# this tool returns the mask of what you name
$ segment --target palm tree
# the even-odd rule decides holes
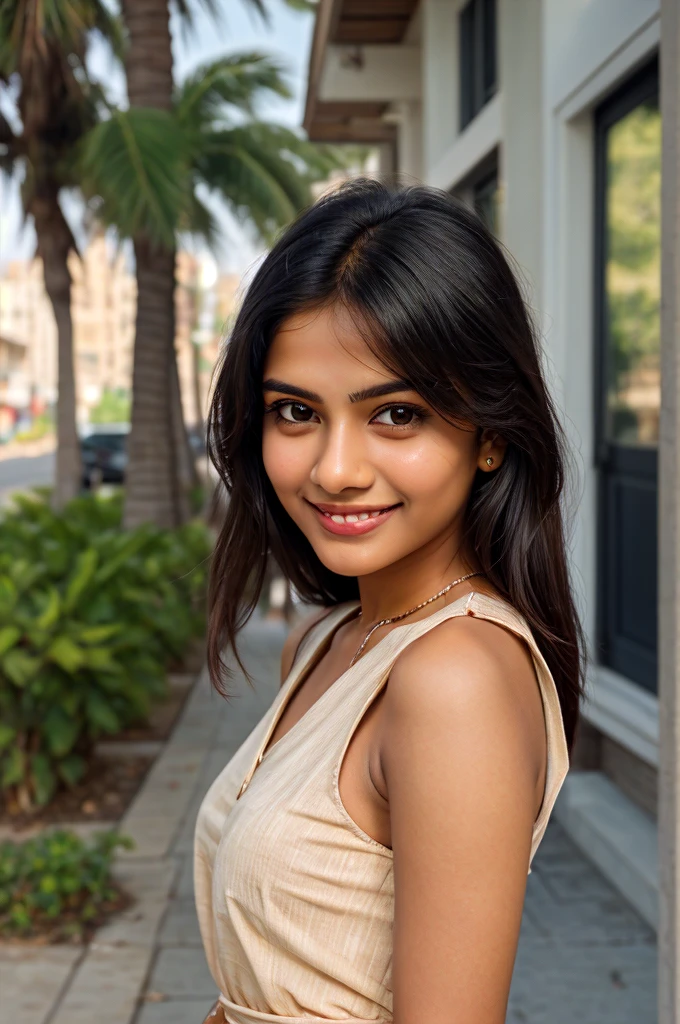
[[[129,527],[150,519],[160,525],[176,522],[182,518],[181,493],[176,471],[178,450],[177,407],[173,426],[173,396],[178,393],[172,377],[176,374],[174,343],[174,287],[175,245],[154,235],[133,234],[138,283],[138,303],[133,371],[133,403],[124,520]],[[149,108],[167,112],[172,110],[174,92],[172,55],[168,0],[122,0],[122,10],[129,43],[125,61],[130,108]],[[199,2],[216,16],[219,0],[175,0],[180,15],[190,26],[193,13]],[[266,20],[267,0],[243,0]],[[315,6],[310,0],[284,0],[290,7],[310,10]]]
[[[25,216],[33,220],[37,238],[37,254],[42,260],[46,292],[51,302],[57,326],[58,346],[57,452],[53,501],[59,507],[76,494],[80,486],[81,466],[76,424],[76,399],[70,298],[72,282],[67,259],[77,247],[59,201],[61,189],[76,185],[73,148],[96,121],[99,92],[88,80],[85,65],[86,47],[91,30],[100,30],[118,50],[121,44],[118,24],[100,0],[60,0],[59,5],[38,0],[2,0],[0,7],[0,82],[14,89],[21,130],[17,133],[0,111],[0,169],[9,175],[23,171],[21,194]]]
[[[136,107],[114,113],[94,128],[84,144],[81,168],[85,189],[98,197],[97,216],[134,240],[139,290],[134,368],[133,404],[125,514],[126,526],[149,520],[171,526],[182,517],[176,467],[177,445],[172,423],[171,376],[175,372],[173,306],[175,246],[178,232],[190,231],[214,243],[218,235],[213,217],[200,194],[214,191],[224,199],[239,219],[250,221],[266,243],[311,200],[310,184],[325,177],[339,162],[330,150],[313,146],[290,129],[253,119],[258,98],[266,91],[288,95],[278,62],[255,53],[235,54],[201,67],[174,93],[171,110]]]

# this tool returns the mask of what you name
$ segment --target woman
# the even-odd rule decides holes
[[[560,503],[564,467],[559,430],[541,372],[537,342],[516,282],[499,245],[475,215],[446,193],[358,180],[320,201],[297,220],[264,260],[244,299],[216,383],[210,426],[212,458],[231,495],[212,570],[209,658],[214,683],[222,686],[222,650],[231,647],[257,602],[269,554],[302,597],[321,608],[289,637],[282,656],[282,691],[212,786],[201,808],[196,833],[195,881],[201,932],[220,997],[208,1020],[232,1024],[377,1021],[398,1024],[503,1024],[528,873],[568,766],[579,709],[582,643],[568,578]]]

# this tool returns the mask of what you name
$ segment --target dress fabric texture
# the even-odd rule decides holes
[[[330,1020],[345,1024],[392,1023],[391,970],[394,893],[392,852],[361,830],[344,809],[338,787],[340,767],[351,737],[363,716],[386,683],[394,660],[412,641],[453,616],[472,615],[498,623],[523,638],[531,651],[542,697],[547,741],[547,775],[542,807],[534,825],[528,872],[570,763],[558,696],[553,679],[525,620],[507,602],[474,591],[425,618],[393,629],[330,686],[301,719],[260,758],[297,684],[323,654],[336,629],[356,612],[358,601],[339,605],[311,629],[303,640],[290,673],[271,706],[211,786],[200,808],[195,834],[194,871],[197,909],[203,944],[228,1024],[318,1024]]]

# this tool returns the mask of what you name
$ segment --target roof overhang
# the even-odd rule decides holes
[[[303,124],[311,140],[329,142],[379,143],[395,141],[395,126],[382,119],[390,102],[418,98],[420,86],[420,47],[403,45],[403,38],[420,0],[319,0],[311,52],[305,114]]]

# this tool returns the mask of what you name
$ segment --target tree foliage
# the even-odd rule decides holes
[[[214,216],[200,195],[213,192],[226,202],[240,222],[251,222],[266,243],[311,200],[311,184],[327,176],[339,163],[337,151],[313,145],[292,129],[254,119],[258,101],[266,91],[281,96],[289,95],[279,63],[260,53],[235,54],[199,67],[177,90],[172,111],[141,108],[114,111],[88,134],[80,151],[80,175],[85,191],[93,201],[98,217],[127,237],[144,236],[167,247],[174,246],[178,231],[198,234],[214,246],[218,237]]]

